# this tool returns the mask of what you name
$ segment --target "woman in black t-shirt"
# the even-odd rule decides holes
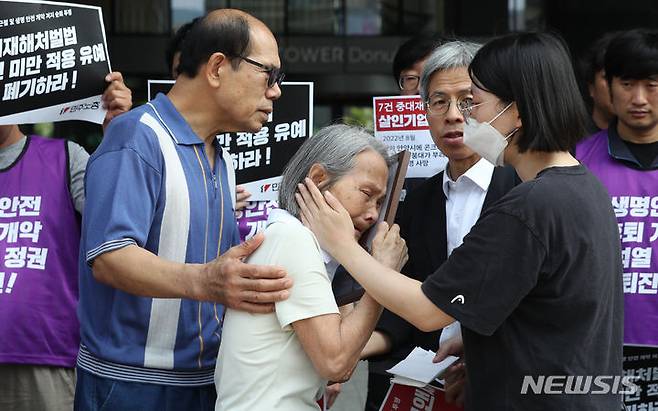
[[[552,34],[516,33],[492,40],[477,53],[469,69],[474,84],[472,105],[461,108],[468,119],[464,129],[464,143],[496,165],[511,164],[524,182],[488,208],[447,261],[422,284],[378,264],[349,235],[354,231],[346,212],[328,192],[323,195],[310,183],[300,187],[299,199],[304,221],[317,236],[322,247],[336,258],[378,302],[424,331],[442,328],[456,320],[461,321],[467,370],[466,410],[620,410],[620,392],[634,390],[632,382],[622,377],[623,296],[618,226],[607,194],[600,182],[568,152],[585,133],[586,111],[578,91],[569,57],[563,42]]]

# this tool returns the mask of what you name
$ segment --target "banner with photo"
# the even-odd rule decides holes
[[[283,82],[281,86],[282,92],[281,97],[273,102],[273,112],[260,131],[253,133],[246,132],[222,133],[217,136],[220,144],[231,154],[236,174],[236,182],[252,194],[249,201],[273,201],[278,199],[278,188],[283,169],[305,140],[313,134],[313,82]],[[167,93],[173,84],[174,80],[148,80],[149,101],[159,92]]]
[[[102,106],[101,97],[107,85],[104,78],[111,70],[101,9],[93,6],[45,1],[17,1],[0,0],[0,81],[2,98],[0,102],[0,124],[22,124],[71,120],[83,120],[102,124],[106,113]]]
[[[425,111],[420,96],[385,96],[373,98],[374,128],[375,136],[383,141],[387,146],[390,154],[392,155],[404,150],[410,151],[411,155],[406,178],[425,178],[430,177],[443,170],[447,162],[447,158],[435,145],[431,137]]]

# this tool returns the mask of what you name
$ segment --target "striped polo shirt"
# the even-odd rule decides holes
[[[207,263],[240,241],[234,214],[234,177],[229,157],[215,141],[216,157],[212,169],[204,149],[204,144],[166,96],[159,94],[153,101],[114,119],[106,132],[102,143],[89,160],[85,179],[86,201],[83,217],[80,259],[79,301],[78,314],[81,325],[81,346],[77,364],[80,368],[102,377],[121,380],[183,386],[199,386],[213,383],[213,375],[221,334],[223,306],[212,303],[173,298],[147,298],[133,295],[98,282],[90,270],[94,259],[100,255],[130,245],[136,245],[170,261],[190,263]]]

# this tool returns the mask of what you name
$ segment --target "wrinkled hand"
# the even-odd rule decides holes
[[[465,397],[466,377],[466,366],[463,355],[463,343],[461,333],[441,343],[433,362],[436,363],[442,361],[449,355],[453,355],[463,357],[447,369],[443,376],[445,380],[445,395],[447,403],[454,403],[463,407]]]
[[[377,227],[377,231],[372,243],[372,256],[378,261],[384,265],[396,271],[400,271],[406,263],[408,259],[408,251],[405,240],[400,237],[400,231],[399,226],[395,223],[389,230],[387,222],[382,222]]]
[[[336,248],[351,242],[356,242],[354,225],[347,211],[337,199],[329,192],[325,191],[324,196],[310,179],[306,178],[303,184],[298,185],[299,193],[294,194],[301,211],[300,216],[302,223],[306,226],[315,234],[321,247],[331,255],[336,255]]]
[[[102,96],[103,108],[107,109],[107,113],[103,125],[104,129],[108,125],[113,118],[121,114],[130,110],[132,106],[132,94],[130,89],[125,85],[121,72],[111,72],[105,78],[106,82],[110,83]]]
[[[245,208],[247,204],[247,200],[251,197],[251,193],[250,193],[246,190],[244,186],[240,185],[236,185],[236,203],[235,210],[236,212],[241,210]]]
[[[325,394],[326,408],[329,409],[332,407],[339,394],[341,393],[341,383],[333,383],[335,384],[331,384],[326,387]]]
[[[289,298],[289,289],[294,281],[287,276],[285,271],[282,267],[246,264],[242,261],[253,252],[264,241],[264,235],[260,233],[244,243],[233,247],[214,260],[204,266],[199,284],[197,293],[202,301],[216,301],[230,308],[236,309],[253,313],[268,313],[274,311],[274,303]]]

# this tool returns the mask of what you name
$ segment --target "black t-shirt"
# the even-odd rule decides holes
[[[520,184],[487,210],[447,261],[423,283],[422,290],[436,306],[462,323],[468,377],[467,410],[575,410],[620,410],[621,398],[617,395],[571,395],[536,393],[530,385],[521,395],[525,375],[535,382],[552,375],[559,377],[551,380],[565,382],[567,376],[622,376],[623,301],[619,235],[616,219],[606,189],[584,166],[556,167],[545,169],[533,180]]]
[[[658,156],[658,142],[648,143],[635,143],[623,140],[626,145],[637,160],[644,168],[649,168],[654,162],[654,161]]]

